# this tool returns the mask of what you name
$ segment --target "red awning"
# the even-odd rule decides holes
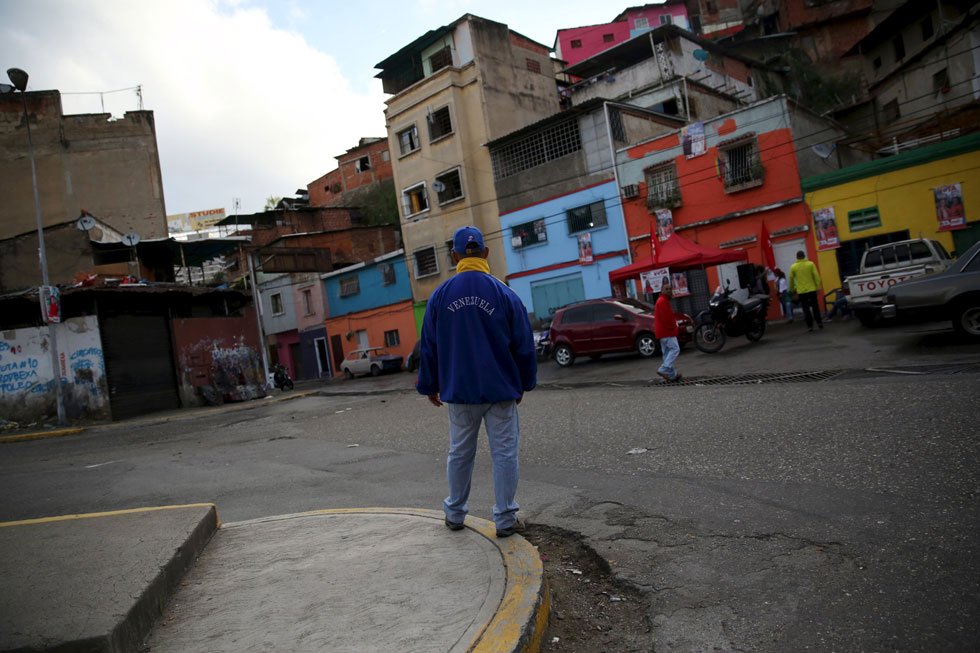
[[[609,280],[613,282],[638,277],[640,273],[657,268],[669,267],[672,273],[692,269],[745,260],[747,256],[746,251],[739,249],[720,249],[704,246],[690,241],[675,233],[658,246],[658,259],[655,265],[650,256],[642,258],[629,265],[609,272]]]

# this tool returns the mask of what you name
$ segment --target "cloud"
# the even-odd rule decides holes
[[[134,91],[102,95],[67,95],[71,91],[104,91],[142,85],[144,108],[154,111],[168,214],[222,207],[231,210],[233,198],[241,197],[243,213],[261,210],[267,195],[288,195],[337,166],[334,157],[355,144],[360,136],[385,136],[383,94],[377,81],[367,95],[354,92],[332,57],[312,47],[296,33],[273,27],[265,11],[230,2],[213,3],[202,0],[169,0],[165,2],[133,2],[129,0],[101,0],[96,3],[40,2],[0,8],[0,59],[5,65],[25,68],[31,75],[30,89],[61,89],[66,113],[110,111],[117,115],[138,107]]]

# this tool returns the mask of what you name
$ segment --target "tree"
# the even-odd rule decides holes
[[[272,210],[276,209],[279,203],[282,199],[282,197],[270,196],[266,198],[264,209],[265,211]]]

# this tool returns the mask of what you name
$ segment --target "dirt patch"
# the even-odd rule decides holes
[[[583,653],[652,651],[652,639],[646,600],[641,592],[617,580],[612,576],[608,562],[583,543],[579,534],[539,524],[529,524],[524,537],[537,547],[541,555],[551,594],[551,607],[548,625],[542,643],[541,652],[570,652]]]

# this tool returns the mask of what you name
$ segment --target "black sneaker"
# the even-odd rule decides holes
[[[458,531],[464,528],[464,522],[451,522],[447,516],[444,521],[446,527],[453,531]]]
[[[502,529],[496,529],[496,538],[505,538],[517,533],[524,533],[526,529],[525,523],[519,517],[516,522],[512,526]]]

